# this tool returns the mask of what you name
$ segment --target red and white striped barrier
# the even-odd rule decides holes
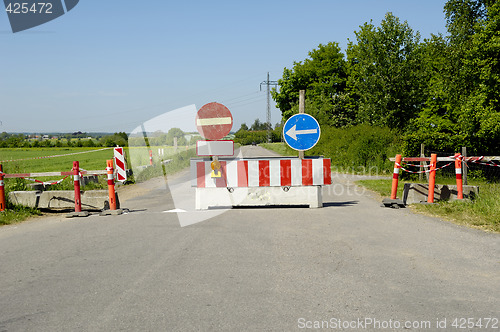
[[[332,183],[331,176],[331,160],[323,158],[311,159],[283,159],[257,159],[235,160],[226,161],[220,160],[222,176],[214,178],[211,175],[212,172],[211,161],[206,161],[192,160],[191,165],[192,174],[194,174],[194,178],[191,185],[198,188],[221,188],[226,187],[230,188],[243,187],[281,187],[304,186],[315,186],[328,185]]]
[[[116,171],[117,177],[116,176],[117,181],[123,182],[127,180],[126,170],[125,159],[124,151],[122,147],[118,147],[114,148],[114,158],[116,167]]]

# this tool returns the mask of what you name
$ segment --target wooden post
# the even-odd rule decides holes
[[[466,161],[467,153],[467,149],[466,147],[462,147],[462,176],[463,184],[466,185],[468,184],[467,179],[467,166]]]
[[[299,114],[304,114],[305,112],[305,90],[300,90],[299,93]],[[299,159],[304,159],[304,151],[299,151]]]
[[[425,144],[422,143],[421,146],[420,157],[425,157]],[[422,182],[423,180],[423,173],[419,173],[419,182]],[[425,164],[424,160],[419,163],[421,164],[419,165],[424,166]],[[423,169],[425,168],[421,167],[421,170],[425,170]]]

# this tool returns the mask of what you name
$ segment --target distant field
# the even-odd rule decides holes
[[[6,148],[0,149],[0,162],[3,166],[4,172],[9,173],[27,173],[57,171],[67,171],[71,170],[74,161],[79,161],[81,168],[88,170],[104,170],[106,167],[106,160],[113,158],[113,152],[112,148],[106,148],[104,151],[103,148],[69,148],[64,148]],[[38,159],[33,158],[53,156],[57,155],[58,157]]]
[[[64,147],[60,148],[6,148],[0,149],[0,162],[3,166],[4,172],[9,173],[27,173],[40,172],[63,171],[70,171],[74,161],[79,161],[80,167],[86,170],[104,170],[106,167],[106,160],[113,159],[113,148]],[[146,147],[131,147],[125,149],[127,156],[127,167],[149,165],[149,149]],[[152,146],[153,161],[156,163],[160,160],[169,159],[178,152],[187,151],[186,146],[181,146],[175,151],[173,147],[163,146]],[[58,156],[50,158],[40,158],[40,157]]]

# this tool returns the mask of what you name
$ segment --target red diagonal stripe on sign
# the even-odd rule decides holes
[[[125,164],[120,160],[116,158],[115,161],[117,168],[121,169],[125,169]]]

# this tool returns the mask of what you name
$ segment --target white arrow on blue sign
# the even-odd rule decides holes
[[[319,140],[320,136],[320,126],[316,119],[310,115],[303,113],[294,115],[288,119],[284,126],[283,131],[285,142],[293,149],[299,151],[305,151],[314,147]]]

